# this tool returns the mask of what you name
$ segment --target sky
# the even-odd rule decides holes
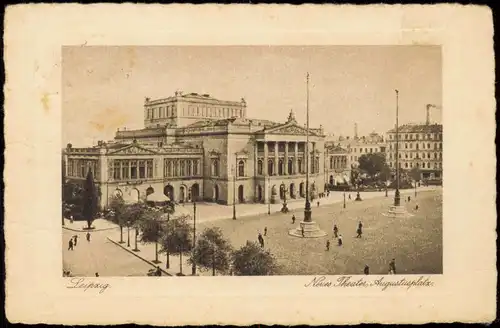
[[[244,97],[247,104],[247,117],[284,122],[292,109],[300,125],[306,122],[306,72],[310,74],[309,92],[310,126],[315,129],[322,125],[326,133],[345,136],[354,134],[354,123],[358,124],[358,135],[366,135],[374,131],[383,134],[395,125],[396,101],[395,89],[399,89],[399,102],[400,124],[425,121],[427,104],[442,105],[442,75],[441,48],[437,46],[303,46],[130,46],[72,46],[63,48],[62,66],[63,70],[62,83],[62,147],[71,142],[76,147],[90,146],[100,140],[111,140],[118,128],[136,129],[143,127],[143,106],[145,96],[154,99],[172,96],[175,91],[206,93],[218,99],[238,101]],[[441,109],[431,111],[431,121],[441,123]]]

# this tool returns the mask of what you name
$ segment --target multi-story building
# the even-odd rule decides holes
[[[326,183],[330,185],[345,184],[350,184],[351,172],[351,164],[349,159],[350,155],[347,149],[341,147],[340,144],[334,145],[330,144],[330,145],[325,146],[325,174],[327,178],[325,179]]]
[[[442,125],[426,123],[427,124],[406,124],[399,127],[399,152],[399,167],[404,170],[410,170],[416,166],[420,169],[422,180],[429,179],[442,179],[442,154],[443,150]],[[390,168],[396,169],[396,130],[395,128],[388,131],[386,140],[388,143],[387,162]]]
[[[84,148],[67,147],[63,152],[66,179],[81,183],[91,169],[100,194],[100,206],[105,207],[112,195],[118,194],[128,201],[138,201],[155,192],[162,192],[176,202],[186,202],[194,200],[212,201],[224,204],[277,201],[281,198],[294,198],[305,197],[306,147],[306,129],[298,124],[292,111],[285,122],[273,122],[268,120],[250,119],[246,117],[246,103],[244,99],[239,102],[217,100],[209,95],[185,94],[177,92],[175,96],[159,100],[146,99],[144,106],[144,128],[136,130],[117,130],[114,142],[99,142],[96,146]],[[322,190],[325,183],[324,159],[325,153],[323,128],[309,130],[309,153],[310,190],[313,197]]]

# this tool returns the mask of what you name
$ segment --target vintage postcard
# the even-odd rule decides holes
[[[7,314],[11,322],[69,324],[117,324],[129,322],[157,325],[257,324],[310,325],[371,323],[488,322],[494,321],[496,280],[495,227],[494,78],[491,13],[486,7],[432,6],[234,6],[128,5],[32,5],[8,7],[6,18],[5,49],[6,82],[6,221]]]

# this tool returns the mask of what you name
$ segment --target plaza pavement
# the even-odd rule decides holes
[[[81,231],[77,232],[63,228],[62,239],[63,261],[63,269],[71,271],[72,276],[78,276],[93,277],[97,271],[100,276],[146,276],[148,271],[153,267],[141,259],[124,251],[106,238],[110,230],[102,231],[91,231],[91,242],[86,241],[86,232]],[[68,250],[68,242],[73,235],[78,235],[78,241],[76,246],[73,251]]]
[[[339,264],[334,266],[330,263],[319,267],[313,263],[319,259],[321,263],[325,261],[324,246],[327,238],[312,239],[301,239],[288,236],[288,230],[294,227],[291,223],[291,217],[294,213],[297,219],[296,224],[302,219],[304,200],[289,203],[290,213],[284,214],[279,212],[281,204],[273,204],[271,216],[267,216],[267,205],[256,204],[252,205],[248,204],[237,205],[240,214],[236,221],[232,220],[232,207],[219,205],[197,205],[197,233],[201,232],[205,227],[214,226],[220,227],[236,249],[245,244],[247,240],[256,240],[257,234],[267,226],[269,233],[266,237],[266,248],[278,257],[278,262],[286,264],[282,271],[286,274],[325,274],[358,273],[357,269],[361,264],[352,265],[342,264],[339,254],[348,250],[356,257],[360,249],[350,249],[352,245],[343,247],[337,257]],[[322,228],[331,235],[332,223],[334,217],[342,232],[349,231],[349,236],[344,235],[344,243],[350,243],[351,234],[355,232],[358,218],[362,219],[365,225],[365,236],[372,234],[378,229],[374,240],[384,240],[384,233],[387,240],[397,237],[398,228],[391,227],[395,220],[383,217],[381,213],[387,210],[388,206],[393,202],[393,192],[389,192],[389,197],[385,197],[385,192],[361,192],[362,202],[354,201],[355,193],[351,192],[351,200],[346,199],[347,209],[342,208],[343,192],[330,193],[330,197],[321,199],[319,208],[314,200],[312,205],[313,211],[313,219],[320,222]],[[417,189],[420,197],[414,198],[414,190],[402,190],[402,204],[405,204],[404,199],[410,195],[413,199],[408,206],[409,211],[422,199],[440,192],[441,187],[425,187]],[[174,275],[180,272],[179,256],[170,255],[170,269],[165,269],[166,254],[159,254],[159,266],[169,274]],[[138,241],[138,247],[141,251],[134,254],[148,261],[153,261],[155,257],[155,244],[143,244]],[[385,273],[386,259],[397,244],[391,245],[386,241],[387,252],[383,260],[377,258],[377,262],[372,264],[372,272]],[[435,204],[428,208],[420,204],[419,216],[410,218],[408,222],[421,222],[417,219],[428,211],[432,211]],[[119,229],[106,230],[110,240],[117,242],[121,239]],[[183,272],[186,276],[191,274],[191,266],[187,264],[189,256],[183,256]],[[131,246],[120,245],[130,253],[134,247],[134,233],[131,229]],[[297,258],[309,259],[314,262],[304,264],[294,263]],[[211,275],[211,270],[203,271],[197,269],[197,275]],[[422,270],[436,271],[439,263],[429,268],[423,266]],[[332,253],[337,250],[335,242],[330,235]],[[318,257],[312,256],[309,252],[312,248],[316,250]],[[435,224],[440,224],[440,214],[435,219]],[[127,237],[127,230],[124,229],[124,241]],[[375,224],[369,221],[375,220],[380,223]],[[365,253],[360,259],[369,257]],[[413,266],[414,270],[420,271],[418,267]],[[412,230],[404,232],[412,234]],[[297,256],[289,256],[295,252]],[[364,252],[370,251],[365,247]],[[379,226],[382,222],[386,226]],[[405,225],[398,226],[406,228]]]

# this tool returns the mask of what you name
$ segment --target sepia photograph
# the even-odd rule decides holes
[[[4,36],[5,94],[5,287],[6,318],[14,324],[107,325],[130,323],[155,326],[258,325],[295,325],[416,324],[451,322],[493,322],[496,311],[496,208],[495,97],[495,82],[492,11],[486,6],[430,5],[172,5],[124,4],[26,4],[6,7]]]
[[[442,48],[438,45],[344,46],[314,46],[63,46],[62,51],[61,223],[62,227],[62,274],[67,277],[186,276],[351,275],[443,274],[443,181]]]

